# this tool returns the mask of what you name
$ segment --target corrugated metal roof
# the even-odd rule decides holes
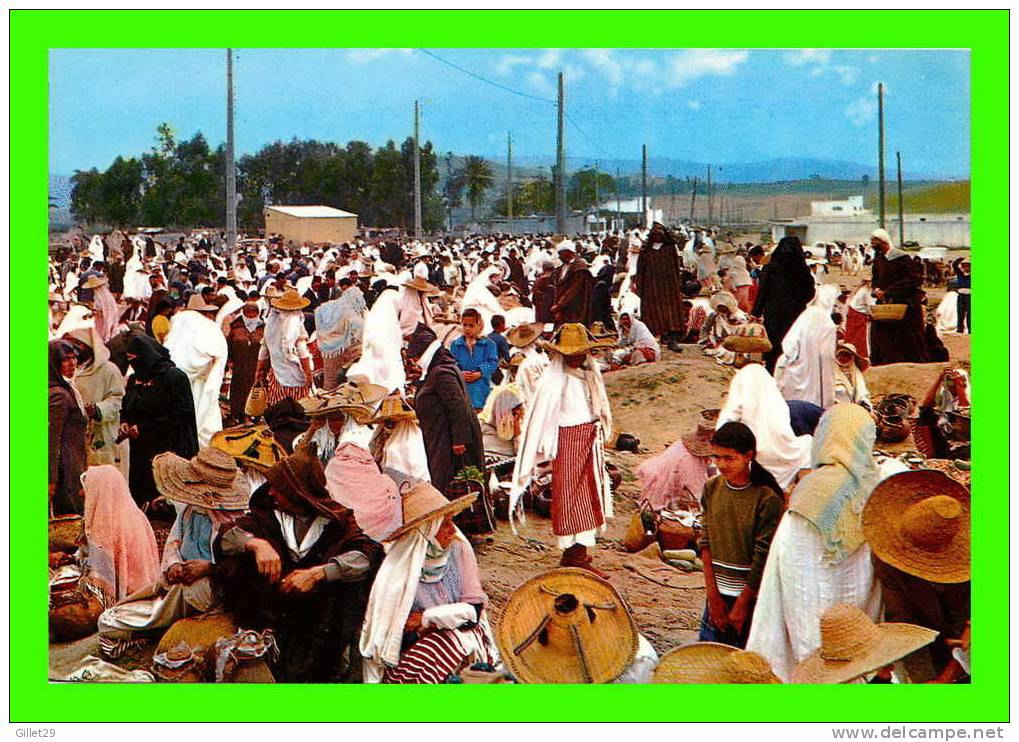
[[[274,206],[266,206],[266,210],[274,210],[292,216],[306,218],[326,218],[349,217],[356,217],[357,215],[353,213],[344,211],[327,206],[321,205],[295,206]]]

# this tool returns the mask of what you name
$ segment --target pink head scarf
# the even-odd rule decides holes
[[[325,469],[327,489],[332,499],[353,511],[356,522],[369,537],[380,542],[402,524],[402,503],[395,481],[381,473],[372,455],[365,449],[353,443],[343,443],[338,446]]]
[[[131,497],[127,483],[118,469],[111,465],[89,467],[82,477],[85,499],[84,526],[88,544],[89,579],[93,584],[102,589],[108,598],[119,602],[129,595],[155,582],[159,576],[160,560],[156,540],[149,522]]]

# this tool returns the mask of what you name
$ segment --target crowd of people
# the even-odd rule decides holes
[[[600,236],[474,235],[430,241],[355,241],[337,245],[296,245],[275,237],[243,239],[231,250],[217,233],[195,232],[165,244],[146,234],[75,235],[50,261],[49,484],[51,526],[81,522],[82,537],[50,553],[52,636],[97,633],[104,664],[158,642],[151,664],[156,677],[228,680],[244,664],[259,663],[278,682],[631,682],[965,682],[969,674],[969,490],[954,475],[969,468],[969,378],[963,366],[948,364],[924,400],[898,418],[870,397],[863,372],[872,365],[949,361],[941,336],[949,318],[969,331],[969,261],[953,262],[952,292],[935,313],[924,309],[931,271],[877,229],[867,251],[855,246],[813,257],[791,236],[774,245],[736,244],[718,230],[656,225]],[[626,367],[661,362],[664,349],[697,349],[733,371],[728,393],[697,427],[642,466],[638,474],[652,521],[678,523],[689,532],[683,565],[702,570],[706,597],[698,642],[657,656],[598,560],[600,539],[620,497],[606,451],[622,447],[603,377]],[[515,535],[527,513],[546,515],[561,566],[518,587],[497,621],[492,621],[478,560],[504,517]],[[875,449],[880,437],[908,424],[926,467],[916,469]],[[192,634],[214,625],[222,629],[204,655]],[[825,281],[828,265],[838,262],[853,288]]]

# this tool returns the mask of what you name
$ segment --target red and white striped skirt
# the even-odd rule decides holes
[[[553,533],[558,536],[570,536],[592,530],[604,524],[601,500],[594,469],[594,449],[597,432],[596,424],[592,422],[559,429],[557,454],[552,463],[552,503],[551,512]]]
[[[288,398],[297,400],[308,395],[311,390],[310,386],[290,387],[286,387],[279,384],[273,372],[270,367],[266,384],[267,402],[267,407],[270,407],[283,399]]]
[[[415,643],[401,655],[399,664],[394,668],[387,668],[383,680],[386,684],[443,684],[447,677],[460,671],[469,659],[469,655],[458,638],[457,633],[473,632],[477,633],[479,640],[485,642],[483,630],[477,625],[471,629],[451,630],[439,630],[428,634]],[[479,658],[484,662],[489,658]]]

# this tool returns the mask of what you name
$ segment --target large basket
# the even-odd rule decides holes
[[[83,518],[77,515],[53,516],[49,521],[49,551],[74,553],[85,541]]]
[[[874,321],[885,322],[900,321],[904,318],[908,308],[907,304],[879,304],[871,307],[871,316]]]
[[[722,344],[725,349],[736,353],[755,354],[769,353],[772,349],[772,345],[766,334],[765,328],[761,324],[752,322],[738,327],[735,332],[724,339]]]
[[[263,386],[255,385],[251,389],[246,400],[244,412],[248,417],[261,417],[264,413],[267,407],[268,401],[268,395],[266,390]]]

